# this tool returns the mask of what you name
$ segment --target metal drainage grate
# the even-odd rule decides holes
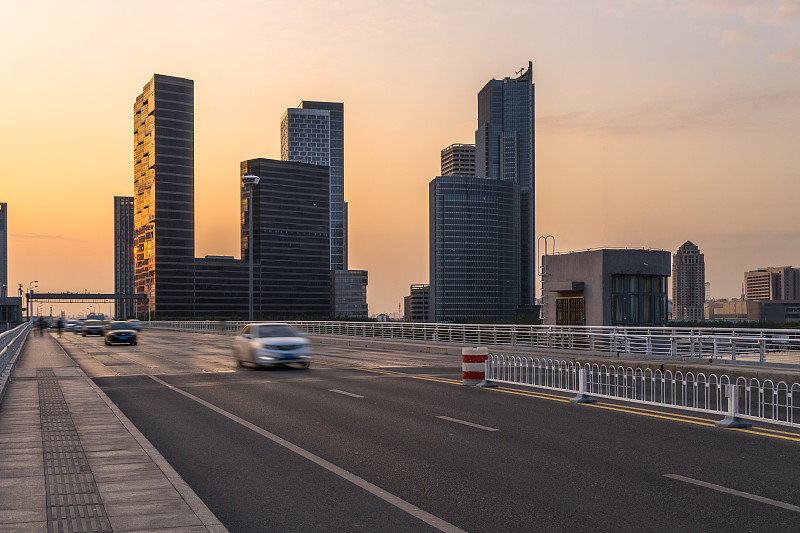
[[[111,532],[112,530],[87,459],[83,449],[59,384],[52,369],[37,369],[41,427],[45,472],[46,495],[47,499],[46,504],[49,533]]]

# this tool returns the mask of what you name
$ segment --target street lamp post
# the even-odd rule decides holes
[[[249,321],[254,321],[254,314],[253,293],[254,291],[253,284],[253,216],[254,212],[253,207],[253,187],[259,183],[261,177],[250,174],[248,174],[242,177],[242,182],[248,189],[248,243],[247,248],[249,264]]]
[[[32,314],[32,298],[31,298],[33,290],[32,286],[38,282],[38,280],[35,280],[29,283],[28,300],[27,305],[29,323],[33,323]]]

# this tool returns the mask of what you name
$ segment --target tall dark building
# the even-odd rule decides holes
[[[241,252],[242,262],[247,264],[252,250],[254,266],[254,315],[264,318],[329,318],[331,313],[330,237],[329,197],[329,166],[265,159],[253,159],[241,162],[241,177],[250,174],[260,177],[258,185],[241,185]],[[252,249],[249,228],[251,214],[253,224]],[[249,201],[252,187],[252,207]]]
[[[114,196],[114,232],[115,236],[114,249],[115,294],[122,294],[129,295],[134,294],[134,201],[133,197]],[[119,320],[136,316],[133,300],[120,299],[115,301],[115,317]]]
[[[519,254],[516,211],[508,207],[516,205],[517,189],[513,181],[495,180],[466,176],[453,175],[438,177],[431,181],[429,194],[430,204],[430,320],[437,322],[470,322],[486,320],[511,321],[515,317],[518,303],[518,284]]]
[[[476,173],[478,177],[514,183],[518,193],[515,199],[516,205],[507,207],[517,212],[518,222],[519,271],[518,304],[523,307],[533,305],[535,301],[535,213],[535,173],[534,90],[532,62],[528,62],[527,70],[521,70],[518,77],[489,81],[478,94],[478,128],[475,135],[475,155]]]
[[[527,70],[514,79],[491,80],[478,92],[478,126],[475,145],[452,145],[442,151],[442,175],[430,182],[430,320],[445,322],[486,320],[507,321],[528,314],[534,303],[535,289],[534,232],[534,92],[531,61]]]
[[[302,101],[298,107],[288,109],[281,119],[281,160],[330,166],[329,188],[330,192],[330,270],[344,270],[348,269],[347,230],[346,210],[344,198],[344,116],[343,103],[308,101]]]
[[[5,298],[8,294],[8,263],[7,240],[8,236],[7,221],[7,203],[0,203],[0,298]]]
[[[673,256],[672,275],[672,287],[673,309],[672,317],[677,320],[700,321],[704,320],[705,286],[705,269],[704,256],[696,245],[687,240],[677,251]]]
[[[147,314],[148,307],[154,318],[192,317],[194,304],[194,133],[193,80],[156,74],[143,88],[134,105],[134,189],[135,291],[149,296],[137,310],[141,314]]]

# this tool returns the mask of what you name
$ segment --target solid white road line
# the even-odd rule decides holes
[[[442,532],[451,533],[467,533],[459,528],[429,513],[365,480],[290,442],[204,400],[169,384],[151,374],[150,378],[164,386],[210,409],[272,441],[350,482],[403,511],[417,518]]]
[[[336,389],[329,389],[330,392],[332,392],[352,397],[357,398],[364,398],[364,396],[344,391]]]
[[[714,484],[698,480],[675,474],[664,474],[665,477],[715,490],[767,504],[796,512],[800,512],[800,507],[768,498],[744,492]]]
[[[473,427],[488,431],[501,431],[498,429],[489,427],[457,419],[445,416],[437,416],[436,418],[453,422]]]

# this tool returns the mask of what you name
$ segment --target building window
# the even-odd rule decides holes
[[[585,325],[584,301],[584,297],[556,297],[556,325],[572,325],[581,326]]]
[[[667,286],[667,276],[612,275],[612,311],[613,325],[646,326],[662,326],[666,324]]]

